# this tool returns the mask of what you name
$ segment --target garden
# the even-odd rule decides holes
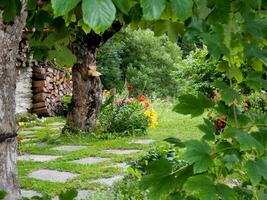
[[[266,1],[260,1],[166,0],[71,0],[67,2],[60,0],[43,1],[31,0],[0,0],[0,76],[1,80],[0,91],[0,199],[7,200],[171,200],[267,200],[267,48],[267,30]]]

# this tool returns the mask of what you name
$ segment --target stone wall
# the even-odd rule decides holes
[[[30,67],[22,67],[24,68],[19,67],[18,69],[17,67],[17,74],[16,93],[16,113],[20,113],[19,114],[28,112],[32,107],[32,95],[33,97],[32,88],[32,68]]]

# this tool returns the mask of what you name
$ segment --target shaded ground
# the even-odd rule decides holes
[[[154,129],[150,129],[147,135],[140,137],[135,137],[119,138],[108,140],[97,140],[87,136],[60,136],[61,130],[65,122],[64,118],[59,117],[49,118],[37,126],[21,129],[18,134],[24,137],[19,146],[20,155],[18,160],[20,184],[23,189],[24,194],[30,195],[30,192],[46,193],[54,197],[66,189],[71,188],[76,188],[80,190],[81,198],[94,191],[105,189],[114,182],[122,178],[127,169],[127,163],[137,158],[154,146],[164,144],[163,139],[170,137],[177,137],[183,140],[198,138],[202,136],[196,127],[203,120],[199,118],[190,119],[190,117],[177,114],[171,111],[171,104],[161,103],[157,103],[154,106],[158,115],[159,125]]]

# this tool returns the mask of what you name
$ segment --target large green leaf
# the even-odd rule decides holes
[[[140,3],[143,10],[143,15],[146,20],[154,20],[158,19],[164,10],[166,6],[166,4],[165,0],[140,0]]]
[[[76,56],[66,47],[63,47],[59,48],[55,49],[57,50],[53,50],[49,52],[49,58],[51,59],[55,58],[56,64],[60,67],[72,67],[76,62]]]
[[[157,160],[150,163],[147,167],[147,173],[141,180],[141,188],[145,189],[149,189],[149,194],[151,199],[155,200],[159,200],[166,196],[170,193],[175,190],[178,180],[176,179],[174,174],[172,174],[173,170],[172,165],[169,161],[164,158],[159,159],[161,160]]]
[[[192,14],[193,1],[191,0],[171,0],[172,9],[176,16],[183,21],[190,17]]]
[[[247,132],[244,131],[244,130],[236,128],[226,128],[223,134],[224,139],[225,138],[232,138],[236,140],[240,145],[240,150],[242,151],[255,150],[260,153],[262,153],[264,152],[264,148],[263,145]]]
[[[194,173],[201,173],[206,171],[213,165],[213,161],[211,155],[210,156],[210,151],[211,151],[209,146],[206,142],[202,141],[195,140],[191,140],[186,142],[186,147],[187,149],[183,157],[183,158],[191,164],[194,164],[193,169],[194,169]]]
[[[222,200],[235,200],[237,199],[237,195],[235,194],[234,190],[229,187],[226,185],[218,183],[217,185],[216,183],[216,189],[218,196],[220,196]]]
[[[204,119],[205,124],[202,124],[197,127],[201,130],[201,131],[205,133],[205,134],[202,138],[205,140],[213,140],[215,139],[215,135],[214,134],[216,130],[215,126],[210,120],[206,119]]]
[[[216,194],[216,188],[214,184],[209,177],[208,177],[204,175],[198,175],[190,178],[186,181],[183,187],[183,189],[189,193],[189,194],[193,194],[198,197],[199,197],[200,200],[218,200],[218,198]]]
[[[183,114],[191,114],[192,117],[195,117],[200,115],[204,113],[205,108],[209,108],[213,105],[212,101],[202,94],[198,94],[198,96],[196,96],[188,94],[189,95],[183,95],[178,98],[179,102],[174,108],[173,110],[176,112]]]
[[[230,104],[235,101],[235,100],[240,101],[240,95],[233,89],[226,84],[227,83],[221,82],[218,82],[214,83],[214,85],[215,87],[220,89],[221,97],[224,102],[229,105]]]
[[[250,179],[252,183],[252,184],[256,184],[260,183],[261,179],[262,178],[266,180],[267,182],[267,175],[266,171],[267,167],[267,159],[265,158],[259,158],[254,161],[250,160],[246,162],[245,167],[245,168],[247,171]]]
[[[100,33],[105,31],[106,29],[110,27],[115,19],[116,13],[116,9],[112,1],[113,0],[83,0],[82,4],[83,18],[84,22],[90,26],[96,33]]]
[[[66,14],[71,10],[76,7],[81,0],[66,0],[68,1],[60,0],[51,0],[53,11],[54,9],[54,13],[55,17],[60,16],[62,16]]]
[[[129,14],[128,13],[132,7],[133,5],[133,0],[113,0],[114,4],[125,14]]]
[[[260,91],[263,89],[267,89],[267,80],[264,80],[262,77],[262,73],[258,72],[250,72],[247,77],[246,80],[246,84],[251,88],[255,90]]]

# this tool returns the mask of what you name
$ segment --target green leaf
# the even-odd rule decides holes
[[[82,5],[83,17],[83,21],[91,27],[96,33],[100,33],[105,31],[106,29],[110,27],[115,19],[116,13],[116,9],[112,1],[113,0],[83,0]]]
[[[247,77],[246,80],[246,84],[251,88],[257,91],[261,91],[263,89],[267,89],[267,80],[264,80],[262,77],[262,73],[258,72],[250,72]]]
[[[186,151],[183,157],[183,158],[191,164],[194,164],[193,169],[194,169],[194,173],[201,173],[206,171],[213,165],[213,161],[211,156],[210,153],[210,149],[209,145],[206,142],[202,141],[194,140],[190,140],[186,142]]]
[[[127,15],[132,7],[133,5],[133,0],[113,0],[114,4],[125,14]]]
[[[186,181],[183,187],[183,189],[189,193],[189,194],[193,194],[197,196],[201,200],[218,200],[218,198],[216,194],[216,188],[214,184],[209,177],[208,177],[204,175],[198,175],[190,178]]]
[[[233,169],[233,167],[235,164],[240,162],[237,156],[235,155],[237,154],[226,154],[223,158],[223,159],[226,163],[225,164],[226,168],[229,170]]]
[[[220,90],[222,100],[228,105],[229,105],[234,101],[236,100],[240,102],[240,95],[233,89],[226,84],[227,83],[221,82],[216,82],[215,81],[214,86]]]
[[[147,167],[147,174],[142,177],[140,184],[141,188],[145,189],[149,189],[149,194],[151,199],[155,200],[159,200],[163,197],[175,190],[177,184],[177,180],[172,172],[173,172],[172,165],[169,161],[164,158],[159,159],[161,160],[152,161]]]
[[[61,67],[72,67],[76,62],[76,56],[72,54],[72,52],[66,47],[62,47],[55,50],[50,51],[49,54],[49,58],[51,59],[55,58],[56,60],[56,64]]]
[[[261,48],[258,46],[254,44],[244,44],[245,55],[246,55],[248,59],[253,59],[257,58],[259,60],[266,66],[267,66],[267,49],[265,48]]]
[[[245,168],[247,171],[249,177],[253,185],[259,184],[262,178],[266,180],[267,182],[267,175],[266,171],[267,167],[267,162],[266,158],[259,158],[254,161],[250,160],[245,163]]]
[[[36,8],[37,4],[37,0],[28,0],[27,2],[26,9],[29,11],[34,11]]]
[[[213,140],[215,139],[215,135],[214,134],[216,130],[216,128],[214,124],[209,120],[208,119],[204,119],[205,124],[202,124],[198,126],[198,127],[201,131],[205,133],[205,134],[202,138],[202,139],[207,140]]]
[[[60,0],[51,0],[52,6],[54,13],[55,17],[61,16],[65,15],[74,8],[76,7],[81,0],[66,0],[68,1]]]
[[[202,94],[198,94],[198,96],[196,96],[188,94],[189,95],[183,95],[178,98],[179,102],[174,108],[173,110],[178,113],[185,114],[191,114],[192,117],[195,117],[203,114],[205,109],[208,108],[209,108],[213,105],[212,101]]]
[[[260,142],[258,141],[252,136],[248,133],[241,129],[235,128],[226,128],[223,134],[224,139],[225,138],[232,138],[236,140],[240,145],[240,150],[242,151],[255,150],[260,153],[262,153],[264,152],[264,148]]]
[[[143,13],[144,19],[149,20],[154,20],[159,19],[160,16],[164,10],[166,6],[166,4],[165,0],[140,0],[140,3],[143,10]]]
[[[185,147],[185,145],[180,139],[172,137],[166,139],[163,141],[165,141],[176,146],[181,147]]]
[[[237,196],[233,189],[232,189],[226,185],[218,183],[217,185],[216,183],[216,189],[217,193],[221,198],[223,200],[237,200]]]
[[[236,67],[230,67],[227,72],[228,72],[229,78],[235,78],[239,84],[240,83],[243,81],[243,75],[240,69]]]
[[[179,19],[183,21],[190,17],[192,14],[193,1],[191,0],[171,0],[172,9],[175,14]]]
[[[5,5],[3,13],[3,21],[6,23],[11,23],[20,12],[22,6],[20,0],[9,0],[8,3],[5,1],[4,1],[3,5]]]
[[[0,190],[0,200],[4,199],[7,194],[5,191]]]
[[[59,200],[73,200],[77,197],[78,193],[76,189],[73,189],[69,190],[65,192],[60,194],[59,196]]]
[[[252,66],[255,71],[261,72],[263,68],[263,66],[262,62],[257,59],[253,59],[252,62]]]
[[[163,33],[167,33],[168,36],[171,41],[176,43],[178,40],[178,38],[179,34],[183,35],[185,31],[184,24],[178,22],[174,22],[167,20],[159,20],[153,24],[153,28],[156,36],[159,36],[165,34]]]

